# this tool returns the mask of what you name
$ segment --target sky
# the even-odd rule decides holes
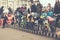
[[[55,3],[55,0],[40,0],[40,2],[43,6],[47,6],[49,2],[50,4],[51,2],[51,6],[54,7]]]

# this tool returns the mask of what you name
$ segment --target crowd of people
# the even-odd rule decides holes
[[[0,18],[3,19],[3,25],[2,26],[3,26],[3,28],[5,28],[5,24],[9,24],[9,25],[12,24],[13,25],[14,23],[18,23],[18,26],[21,27],[21,25],[22,25],[28,29],[34,30],[34,28],[36,26],[38,27],[38,30],[40,30],[40,29],[47,32],[47,31],[55,32],[56,31],[56,27],[59,27],[60,28],[60,2],[58,0],[56,1],[54,8],[51,5],[49,2],[47,6],[43,7],[43,5],[40,2],[37,2],[37,4],[34,3],[31,3],[31,5],[30,8],[27,9],[27,7],[26,6],[19,7],[13,12],[13,10],[10,7],[9,8],[7,8],[7,10],[4,10],[4,6],[3,6],[0,8]],[[39,28],[41,28],[39,29]]]

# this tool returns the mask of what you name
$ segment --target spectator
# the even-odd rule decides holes
[[[53,11],[50,3],[48,3],[47,10],[47,12],[48,10],[47,15],[52,17],[53,15]]]
[[[12,9],[10,7],[8,8],[9,12],[9,13],[13,13]]]
[[[37,12],[41,15],[43,5],[42,7],[42,5],[39,1],[37,4]]]
[[[31,1],[32,4],[33,2],[33,0],[29,0]]]
[[[52,10],[51,4],[49,2],[47,8],[48,11]]]
[[[4,19],[3,22],[3,27],[1,28],[5,28],[6,21],[7,19],[6,14],[4,14],[0,17]]]
[[[31,12],[37,12],[37,6],[33,3],[32,2],[31,8]]]
[[[20,13],[22,13],[21,8],[19,7],[15,10],[15,14]]]
[[[48,11],[47,15],[53,17],[53,11]]]
[[[3,5],[0,9],[0,16],[2,14],[4,10],[3,11],[4,6]]]
[[[54,13],[55,13],[57,17],[56,20],[56,27],[59,27],[60,27],[60,26],[58,26],[58,23],[60,19],[60,14],[59,16],[60,12],[60,4],[59,0],[57,0],[54,7]]]
[[[18,7],[15,11],[15,13],[19,12],[20,7]]]
[[[30,8],[28,8],[28,13],[30,13]]]
[[[57,0],[54,7],[54,12],[55,14],[59,14],[60,12],[60,4],[59,0]]]
[[[24,12],[26,9],[25,5],[24,7],[23,5],[20,9],[21,12]]]

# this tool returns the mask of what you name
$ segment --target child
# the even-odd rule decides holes
[[[48,11],[47,15],[52,17],[53,16],[53,12],[52,11]]]

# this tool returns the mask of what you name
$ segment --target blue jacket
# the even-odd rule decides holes
[[[47,16],[53,16],[53,12],[51,11],[50,10],[47,14]]]

